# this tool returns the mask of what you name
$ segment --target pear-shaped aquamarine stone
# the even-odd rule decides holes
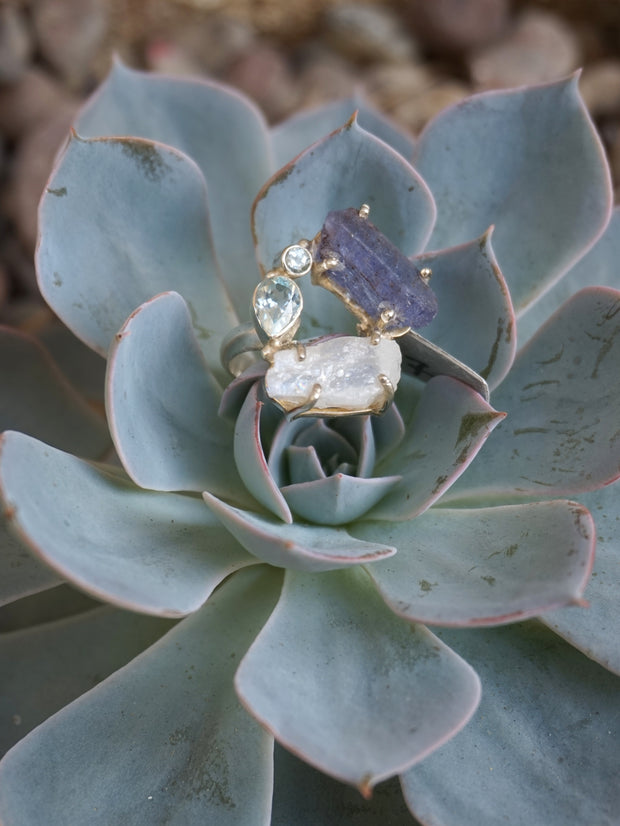
[[[261,281],[254,292],[253,307],[256,318],[260,326],[267,336],[271,338],[276,338],[281,336],[292,328],[300,316],[302,308],[302,295],[300,289],[294,281],[286,276],[278,275]]]

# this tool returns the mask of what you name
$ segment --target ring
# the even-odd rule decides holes
[[[236,327],[227,334],[222,341],[220,349],[220,360],[225,370],[234,377],[238,376],[255,363],[263,347],[263,343],[260,339],[252,323],[244,323]]]
[[[415,331],[431,322],[437,311],[437,300],[429,284],[431,270],[420,270],[367,219],[371,208],[364,203],[359,210],[352,208],[328,213],[323,226],[312,241],[304,239],[283,249],[277,265],[265,275],[254,290],[251,305],[253,323],[239,325],[224,338],[220,353],[223,367],[235,377],[261,357],[270,364],[264,378],[266,394],[290,416],[340,416],[383,412],[392,401],[402,370],[425,381],[437,375],[449,375],[469,385],[488,402],[489,392],[486,382],[476,372]],[[303,297],[295,279],[310,273],[312,282],[337,295],[358,319],[358,336],[332,335],[306,341],[294,340],[302,317]]]

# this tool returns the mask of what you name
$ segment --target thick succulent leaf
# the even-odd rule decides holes
[[[3,435],[0,468],[0,485],[13,524],[32,549],[65,578],[96,597],[133,610],[164,616],[179,616],[197,609],[224,577],[239,568],[254,562],[209,513],[200,499],[184,495],[147,492],[135,487],[116,469],[96,466],[50,447],[23,434],[8,432]]]
[[[406,430],[402,415],[399,408],[395,404],[391,404],[383,414],[379,416],[375,416],[370,419],[372,428],[373,438],[373,447],[375,455],[375,463],[380,461],[390,454],[403,440]],[[403,377],[401,377],[401,384],[405,384],[407,380],[403,381]]]
[[[389,438],[389,432],[382,437],[390,443],[381,451],[383,455],[388,455],[394,448],[398,447],[403,438],[409,431],[417,413],[420,402],[427,385],[414,376],[405,372],[401,376],[395,395],[392,407],[396,407],[402,421],[402,434],[398,441],[394,438]],[[376,417],[377,422],[385,416]],[[382,428],[376,431],[381,432]]]
[[[541,618],[547,625],[587,655],[620,675],[620,606],[618,598],[620,587],[620,488],[617,484],[580,496],[581,501],[591,510],[597,529],[597,544],[593,571],[584,595],[589,604],[586,610],[562,609],[545,615]]]
[[[383,543],[362,541],[354,538],[344,529],[323,527],[319,525],[289,524],[277,521],[272,518],[236,508],[207,493],[203,493],[204,498],[208,506],[228,530],[251,554],[272,565],[303,571],[325,571],[373,561],[394,554],[394,548]]]
[[[402,777],[403,789],[413,812],[424,824],[447,826],[497,826],[507,814],[514,826],[585,824],[616,826],[620,815],[617,742],[620,713],[620,681],[590,661],[539,624],[533,623],[473,631],[440,631],[441,638],[474,664],[479,671],[484,689],[479,711],[460,735]]]
[[[324,472],[333,473],[343,462],[354,466],[358,464],[358,457],[355,449],[348,438],[329,424],[323,419],[306,419],[302,418],[290,420],[285,418],[280,421],[273,434],[269,451],[268,464],[271,472],[278,485],[282,486],[298,480],[296,472],[291,467],[291,457],[296,454],[289,454],[289,448],[312,448]]]
[[[258,386],[255,382],[249,390],[236,422],[234,437],[234,459],[243,483],[256,499],[261,504],[278,518],[289,524],[293,521],[290,509],[269,469],[261,441],[261,414],[264,403],[258,399]],[[213,492],[217,492],[217,488],[205,485]]]
[[[0,729],[0,753],[4,754],[10,747],[49,717],[124,665],[171,628],[171,621],[122,611],[108,607],[102,607],[70,618],[0,635],[0,670],[3,676],[3,686],[0,695],[0,715],[6,723]]]
[[[62,372],[70,382],[96,410],[104,411],[104,400],[106,360],[76,337],[56,316],[52,316],[50,310],[50,321],[41,328],[33,332],[37,338],[48,351]]]
[[[5,633],[11,632],[37,625],[41,625],[61,619],[83,613],[92,609],[102,607],[102,603],[70,585],[63,583],[12,602],[0,608],[0,632]]]
[[[164,293],[148,301],[133,312],[114,339],[109,358],[106,399],[109,423],[118,454],[128,474],[140,487],[158,490],[187,490],[199,492],[208,488],[230,497],[243,488],[231,457],[233,438],[232,426],[217,415],[221,392],[204,359],[192,327],[190,312],[183,298],[176,293]]]
[[[45,325],[33,332],[47,350],[62,372],[76,389],[97,409],[103,409],[106,362],[101,356],[83,343],[55,316],[50,313],[50,319]]]
[[[303,313],[301,320],[298,337],[307,340],[312,340],[320,336],[336,334],[356,335],[357,330],[356,326],[357,320],[338,297],[321,287],[312,285],[310,276],[304,276],[297,281],[303,293]]]
[[[287,448],[287,454],[289,470],[289,477],[292,484],[317,480],[326,478],[326,474],[321,465],[314,446],[306,446],[300,447],[293,445]]]
[[[4,517],[0,517],[0,606],[54,586],[61,581],[57,574],[33,556],[22,543],[16,539],[6,525]]]
[[[494,403],[508,412],[507,418],[497,429],[485,452],[483,461],[474,465],[447,494],[445,501],[494,502],[510,499],[579,494],[608,483],[620,475],[620,443],[617,412],[620,407],[620,384],[618,380],[618,364],[620,360],[620,292],[606,288],[586,288],[564,304],[518,354],[510,374],[493,396]]]
[[[558,501],[480,509],[455,510],[433,508],[416,518],[415,522],[385,523],[362,523],[350,528],[353,535],[368,541],[379,538],[396,546],[399,552],[391,559],[369,566],[367,570],[390,608],[406,618],[434,625],[491,625],[522,619],[579,600],[586,585],[594,557],[594,527],[589,512],[575,503]]]
[[[294,436],[294,443],[298,446],[313,446],[322,462],[329,465],[334,465],[343,461],[353,464],[357,462],[357,453],[350,441],[324,419],[316,419]]]
[[[169,77],[135,71],[124,66],[117,60],[107,80],[82,111],[76,122],[76,131],[85,136],[133,135],[158,141],[181,150],[198,164],[207,182],[211,224],[217,258],[229,292],[234,298],[241,313],[245,317],[256,270],[250,226],[250,207],[256,193],[273,170],[267,127],[259,110],[247,99],[234,90],[211,81]],[[208,316],[201,312],[209,307],[196,307],[200,323],[212,326]]]
[[[237,574],[200,611],[182,622],[140,656],[35,730],[8,753],[0,765],[0,815],[5,823],[39,826],[42,812],[48,825],[132,823],[136,826],[170,823],[196,825],[208,823],[223,826],[268,826],[271,805],[273,741],[241,707],[233,691],[233,676],[237,663],[270,612],[277,597],[280,577],[263,567]]]
[[[413,765],[455,734],[466,723],[477,705],[480,687],[474,671],[424,627],[410,624],[389,611],[362,570],[315,574],[287,572],[283,592],[278,606],[242,661],[235,682],[241,701],[285,746],[327,774],[356,786],[368,797],[374,784]]]
[[[435,209],[432,197],[425,183],[401,156],[381,141],[361,128],[353,118],[340,129],[309,149],[275,175],[261,190],[255,202],[252,219],[259,261],[264,271],[270,269],[276,256],[287,246],[303,238],[311,239],[319,232],[329,211],[368,203],[371,208],[370,220],[408,256],[423,250],[433,224]],[[352,316],[339,300],[322,289],[308,285],[304,288],[307,277],[301,282],[304,299],[304,320],[307,326],[301,329],[300,335],[316,335],[328,332],[343,332],[350,328]]]
[[[363,515],[386,495],[401,480],[401,476],[386,476],[371,478],[361,478],[340,472],[321,479],[293,484],[282,487],[282,493],[293,511],[303,519],[325,525],[342,525],[352,522]]]
[[[262,379],[268,366],[266,362],[261,360],[261,361],[250,367],[237,377],[232,380],[225,388],[222,394],[218,412],[220,416],[230,421],[235,422],[249,391],[254,384]]]
[[[603,234],[589,252],[539,300],[529,308],[518,320],[518,335],[520,346],[531,337],[564,302],[582,288],[588,286],[607,286],[617,288],[620,283],[620,207],[616,207],[612,212],[611,219]]]
[[[437,202],[438,216],[430,244],[433,249],[455,246],[483,233],[489,225],[495,224],[494,247],[518,314],[577,261],[602,232],[608,220],[611,203],[611,186],[603,148],[579,94],[576,74],[566,80],[536,87],[487,92],[467,99],[442,112],[422,133],[414,154],[414,165],[429,185]]]
[[[288,449],[298,436],[307,429],[313,426],[308,419],[301,418],[290,420],[283,418],[273,435],[269,451],[268,466],[271,473],[279,486],[286,484],[290,481],[288,473]],[[311,447],[316,451],[315,445],[311,442],[299,445],[299,447]]]
[[[303,111],[294,115],[271,129],[271,137],[277,167],[282,167],[309,146],[337,129],[357,112],[357,120],[362,128],[384,141],[405,158],[409,160],[413,156],[414,142],[412,137],[400,129],[385,116],[369,104],[362,95],[356,95],[350,98],[336,101]]]
[[[19,429],[62,449],[69,450],[88,458],[101,458],[111,446],[110,438],[105,423],[67,381],[47,352],[34,338],[14,330],[0,326],[0,379],[2,390],[0,397],[0,430]]]
[[[8,327],[0,327],[0,378],[2,385],[0,400],[0,430],[16,428],[59,447],[90,458],[100,458],[110,449],[111,442],[104,420],[94,412],[81,395],[70,385],[48,353],[36,339]],[[52,570],[42,564],[17,541],[2,520],[0,524],[0,605],[55,585],[61,580]]]
[[[407,520],[424,511],[444,493],[470,464],[491,432],[505,414],[496,411],[478,394],[466,385],[450,377],[438,376],[428,382],[416,411],[414,421],[409,425],[406,436],[396,452],[376,468],[382,475],[401,474],[403,478],[370,513],[370,518],[394,520]]]
[[[504,378],[513,361],[516,347],[515,319],[507,286],[495,258],[491,244],[491,229],[480,238],[452,249],[428,254],[416,259],[418,268],[427,267],[432,269],[432,287],[437,297],[439,308],[436,318],[424,329],[424,336],[452,354],[480,374],[492,390]]]
[[[422,251],[431,231],[435,215],[435,206],[430,192],[424,181],[402,156],[360,126],[356,117],[351,117],[344,125],[308,149],[279,171],[262,187],[255,202],[252,217],[260,264],[266,271],[271,267],[275,256],[288,245],[301,238],[312,238],[320,230],[328,211],[367,203],[371,207],[370,220],[408,256]]]
[[[374,469],[376,458],[376,451],[373,427],[373,419],[382,417],[373,417],[367,415],[363,416],[347,416],[334,419],[331,424],[332,428],[343,435],[354,448],[357,454],[357,477],[370,477]],[[396,419],[392,420],[396,425]]]
[[[178,151],[164,145],[133,138],[83,140],[74,134],[53,172],[40,206],[40,241],[36,257],[40,288],[48,303],[77,336],[102,355],[106,355],[111,341],[129,314],[144,301],[165,290],[176,289],[186,298],[204,351],[213,367],[219,369],[219,341],[237,319],[216,268],[208,232],[209,220],[204,179],[195,163]]]
[[[370,799],[363,800],[356,789],[341,783],[311,767],[276,743],[274,758],[274,790],[271,826],[324,826],[407,826],[416,826],[417,822],[406,806],[398,779],[393,778],[376,786]]]

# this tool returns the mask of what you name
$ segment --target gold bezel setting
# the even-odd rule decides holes
[[[296,243],[287,246],[283,251],[280,257],[281,265],[282,269],[292,278],[297,278],[307,274],[312,270],[313,264],[313,257],[310,248],[310,243],[304,239]],[[295,255],[302,258],[304,262],[303,266],[293,266],[291,262]]]

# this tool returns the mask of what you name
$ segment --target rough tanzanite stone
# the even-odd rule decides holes
[[[328,214],[314,249],[315,261],[319,262],[334,257],[339,263],[334,268],[319,273],[315,280],[323,286],[340,296],[362,320],[369,319],[373,325],[379,323],[382,309],[394,310],[394,318],[385,325],[385,332],[397,335],[409,329],[419,329],[430,323],[437,313],[437,300],[433,291],[422,278],[419,269],[366,218],[360,217],[357,209],[349,208],[341,211],[333,211]]]

